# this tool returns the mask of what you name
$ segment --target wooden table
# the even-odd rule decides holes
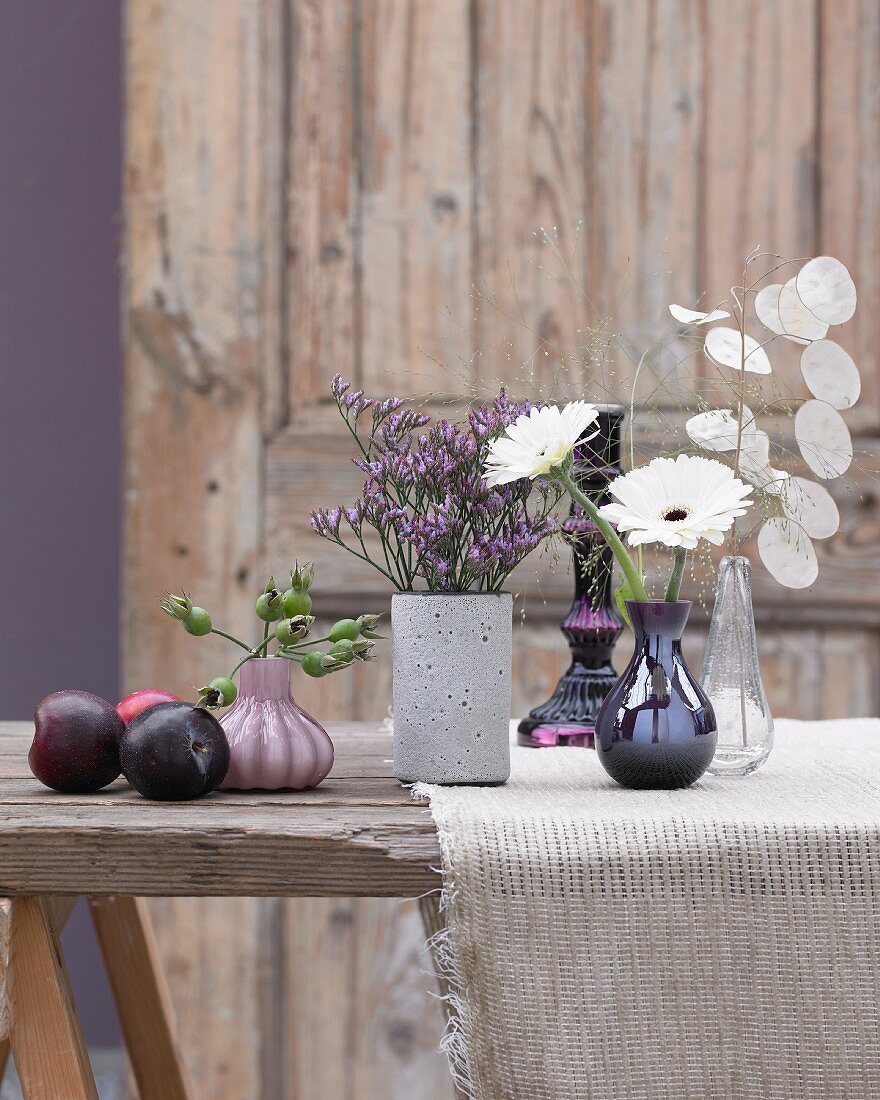
[[[88,898],[142,1100],[179,1100],[193,1096],[176,1042],[168,994],[143,896],[417,896],[436,886],[439,846],[433,819],[392,776],[390,737],[365,724],[330,725],[337,753],[332,775],[317,789],[303,792],[219,793],[189,804],[144,801],[122,779],[95,795],[71,796],[48,791],[33,778],[25,761],[33,730],[29,724],[0,723],[0,1077],[11,1046],[26,1100],[98,1100],[57,937],[78,896]]]

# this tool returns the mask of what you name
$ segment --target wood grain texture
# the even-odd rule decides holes
[[[588,120],[584,107],[588,2],[581,0],[564,5],[549,5],[538,0],[479,0],[474,6],[474,101],[476,200],[477,367],[483,393],[504,382],[531,393],[535,387],[575,390],[585,375],[581,348],[585,325],[593,320],[588,305],[579,296],[585,288],[587,259],[582,222],[588,206]],[[544,231],[553,241],[552,247],[544,242]]]
[[[271,1097],[263,1067],[262,1049],[265,1007],[271,1003],[263,952],[276,950],[274,941],[263,941],[262,902],[251,898],[205,898],[151,905],[150,910],[160,947],[163,965],[171,987],[175,1015],[179,1023],[179,1040],[197,1098],[223,1100],[229,1097]]]
[[[153,610],[165,586],[186,586],[228,626],[244,626],[264,568],[282,572],[294,556],[321,561],[315,607],[325,620],[360,610],[388,611],[389,595],[375,573],[318,542],[307,525],[309,508],[351,501],[361,482],[327,399],[329,378],[337,369],[378,394],[439,392],[434,409],[504,380],[519,392],[533,383],[577,394],[585,357],[592,386],[624,395],[642,347],[669,330],[667,303],[726,296],[746,253],[757,245],[795,257],[826,251],[847,261],[860,285],[860,312],[839,336],[862,368],[865,396],[847,420],[859,433],[860,467],[875,464],[880,386],[874,352],[880,304],[880,107],[874,91],[880,67],[880,13],[871,0],[627,0],[442,0],[186,0],[129,0],[126,211],[127,336],[125,678],[130,688],[156,683],[183,693],[228,665],[224,644],[190,639]],[[305,1095],[447,1097],[429,1059],[440,1027],[394,960],[412,956],[419,937],[390,901],[222,900],[151,902],[189,1049],[200,1014],[237,1019],[250,1042],[236,1045],[224,1025],[196,1055],[199,1095]],[[756,562],[754,588],[764,675],[774,714],[806,717],[877,713],[880,676],[877,486],[859,471],[855,493],[831,484],[843,514],[840,535],[818,545],[821,579],[807,592],[780,591]],[[381,814],[397,816],[384,759],[359,748],[341,757],[317,804],[281,798],[265,805],[266,821],[295,810],[296,826],[261,857],[261,841],[235,836],[241,876],[257,892],[272,892],[282,871],[298,889],[320,889],[323,868],[356,848],[358,890],[399,873],[398,844]],[[572,577],[535,560],[512,583],[526,598],[524,627],[515,634],[515,711],[545,699],[568,655],[555,625],[568,606]],[[323,719],[380,719],[391,701],[388,645],[377,664],[349,676],[294,684],[301,702]],[[156,867],[151,889],[191,889],[210,880],[219,850],[169,819],[177,867]],[[345,816],[345,836],[293,865],[285,862],[317,808]],[[195,932],[241,954],[215,982],[206,950],[189,959],[179,944]],[[534,233],[557,225],[562,248],[591,299],[578,298]],[[773,347],[774,366],[787,387],[800,388],[796,350]],[[139,800],[115,793],[92,804],[122,826]],[[618,335],[628,354],[584,351],[591,326]],[[0,797],[27,772],[0,747]],[[699,668],[706,614],[696,607],[686,641]],[[705,366],[697,354],[672,385],[683,394]],[[414,1020],[412,1045],[393,1046],[393,1020]],[[31,795],[14,785],[15,813],[32,814]],[[474,302],[472,284],[498,303]]]
[[[12,1019],[10,994],[8,977],[12,924],[12,900],[8,898],[0,898],[0,1042],[4,1042],[3,1057],[4,1064],[8,1048],[5,1044],[11,1029]]]
[[[310,792],[218,793],[193,803],[151,803],[141,798],[121,780],[93,796],[59,796],[29,777],[0,779],[0,889],[5,894],[26,894],[277,896],[415,896],[436,883],[431,867],[437,864],[439,848],[432,820],[391,775],[389,736],[350,726],[329,728],[336,737],[340,774]],[[29,726],[4,723],[0,735],[5,759],[25,756],[31,733]]]
[[[99,1100],[72,995],[67,971],[46,902],[37,897],[14,898],[12,906],[8,978],[12,1018],[10,1044],[24,1095],[29,1100]]]
[[[705,53],[711,60],[711,78],[706,89],[705,169],[701,275],[703,284],[718,298],[729,297],[729,287],[740,282],[745,256],[755,248],[791,259],[810,257],[816,253],[819,200],[817,181],[818,114],[817,4],[759,3],[750,1],[728,7],[714,2],[706,6]],[[787,392],[804,393],[796,347],[779,339],[772,345],[774,376]],[[782,282],[796,274],[797,264],[781,271]],[[768,259],[757,271],[768,271],[773,261]]]
[[[308,432],[292,428],[280,433],[268,448],[266,484],[267,546],[278,558],[293,546],[298,553],[321,556],[321,583],[315,594],[316,609],[326,614],[349,614],[353,606],[386,613],[390,607],[390,593],[383,577],[357,559],[332,545],[322,547],[308,526],[308,509],[338,501],[350,502],[360,488],[358,471],[342,462],[327,462],[325,456],[341,446],[337,428],[324,420]],[[866,613],[875,627],[880,613],[880,567],[876,469],[880,469],[880,447],[873,437],[858,440],[859,457],[844,485],[836,480],[826,483],[841,512],[841,529],[834,539],[815,541],[820,567],[820,581],[809,590],[785,590],[775,583],[754,555],[753,583],[756,612],[763,621],[791,621],[791,615],[804,625],[832,624],[845,606],[857,617]],[[524,598],[527,623],[558,622],[569,605],[573,582],[566,560],[556,563],[551,555],[534,555],[511,577],[510,588]],[[643,448],[649,452],[659,441],[642,432]],[[796,458],[791,464],[793,472],[808,472]],[[292,488],[295,484],[298,507],[291,508]],[[347,717],[352,712],[330,711],[332,717]],[[793,440],[779,439],[796,453]]]
[[[285,1045],[290,1057],[287,1097],[311,1100],[333,1096],[384,1097],[407,1100],[411,1097],[448,1097],[452,1095],[445,1059],[436,1050],[442,1026],[436,1001],[427,995],[432,980],[423,973],[428,963],[420,954],[422,939],[415,902],[379,901],[372,899],[293,901],[287,908],[287,972],[291,1003],[302,1008],[288,1015]],[[332,1018],[337,1026],[326,1026]]]
[[[125,486],[125,672],[128,684],[163,682],[188,692],[213,668],[224,650],[212,640],[197,646],[158,611],[157,600],[166,588],[182,583],[234,629],[250,613],[255,590],[261,587],[262,390],[280,370],[280,351],[267,336],[266,312],[269,274],[282,260],[275,205],[269,199],[270,180],[281,186],[276,164],[267,163],[263,137],[281,117],[275,85],[280,73],[265,66],[268,32],[264,21],[277,9],[263,2],[242,6],[198,0],[179,5],[153,0],[130,0],[127,27],[128,112],[125,153],[127,351],[125,426],[126,479]],[[235,171],[218,171],[224,163],[234,163]]]
[[[309,0],[291,0],[289,20],[282,25],[283,45],[282,70],[287,82],[288,109],[283,136],[290,157],[285,176],[284,211],[289,262],[283,267],[286,301],[281,303],[286,355],[287,419],[303,413],[317,398],[326,398],[327,379],[337,370],[350,377],[356,371],[358,356],[360,244],[357,152],[355,146],[358,70],[355,62],[355,0],[319,4]]]
[[[140,1100],[191,1100],[194,1094],[176,1038],[176,1027],[169,992],[144,898],[117,896],[107,898],[91,897],[90,910],[112,989],[124,1035],[126,1048],[138,1087]]]
[[[858,409],[868,430],[876,426],[880,412],[880,379],[877,368],[876,339],[876,318],[880,309],[880,271],[876,260],[880,250],[880,105],[876,92],[880,52],[880,7],[871,0],[821,0],[819,114],[821,125],[819,136],[819,247],[822,252],[843,258],[857,283],[859,298],[859,321],[836,331],[834,336],[848,349],[862,369],[862,394]]]
[[[675,301],[692,305],[704,290],[700,260],[703,232],[700,203],[703,184],[703,146],[707,125],[707,82],[714,77],[717,60],[705,50],[703,6],[688,0],[635,0],[626,4],[597,0],[591,3],[586,108],[589,113],[589,204],[585,230],[589,286],[599,314],[609,318],[627,354],[618,353],[604,371],[613,399],[618,400],[642,351],[667,330],[667,303]],[[685,386],[698,366],[690,360],[667,385]],[[648,398],[651,384],[647,379],[639,393]]]
[[[472,279],[472,211],[473,193],[469,0],[444,0],[443,4],[376,0],[362,8],[358,45],[358,168],[360,176],[360,380],[369,390],[403,393],[456,390],[456,379],[436,363],[447,361],[450,337],[471,339],[468,324]]]
[[[123,669],[126,688],[161,683],[185,696],[228,663],[227,648],[211,639],[197,645],[158,611],[156,601],[167,587],[184,587],[233,630],[244,625],[262,578],[263,439],[286,419],[287,384],[282,367],[288,287],[284,274],[286,208],[284,119],[287,109],[281,0],[186,0],[128,0],[126,34],[125,248],[126,354]],[[233,903],[153,901],[161,953],[165,959],[180,1020],[182,1045],[193,1053],[200,1097],[252,1096],[261,1086],[254,1044],[237,1038],[258,1035],[268,988],[242,978],[255,972],[256,952],[260,902],[250,900]],[[179,834],[181,860],[198,876],[204,859],[198,837]],[[240,942],[242,954],[221,950],[215,968],[208,966],[207,945]],[[119,892],[169,894],[167,869],[157,873],[154,890]],[[226,986],[213,984],[221,975],[234,979]],[[175,938],[178,925],[188,932],[185,940]],[[125,868],[111,857],[106,867]]]

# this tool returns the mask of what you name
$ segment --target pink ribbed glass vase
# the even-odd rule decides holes
[[[278,656],[247,661],[240,670],[239,696],[220,720],[230,746],[231,758],[230,767],[220,788],[246,790],[304,789],[317,786],[330,772],[334,758],[333,743],[324,728],[294,701],[290,692],[291,662]]]

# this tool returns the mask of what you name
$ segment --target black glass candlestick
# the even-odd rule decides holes
[[[623,620],[616,608],[612,592],[613,555],[593,524],[573,506],[564,527],[572,542],[575,578],[574,603],[560,626],[571,650],[571,664],[548,701],[532,711],[518,726],[518,744],[532,747],[563,746],[593,747],[595,721],[602,703],[618,678],[612,663],[614,646],[623,628]],[[620,473],[621,429],[625,410],[619,405],[599,405],[599,433],[576,448],[573,476],[580,489],[599,505],[608,502],[607,488],[609,481]]]

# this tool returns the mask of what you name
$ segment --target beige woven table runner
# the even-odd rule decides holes
[[[416,793],[428,796],[441,839],[446,927],[435,943],[455,1011],[447,1045],[463,1094],[485,1100],[772,1098],[776,1100],[869,1100],[880,1092],[880,719],[804,723],[779,720],[775,752],[762,770],[741,780],[706,777],[688,791],[633,793],[611,784],[592,752],[578,749],[514,749],[512,780],[500,788],[419,787]]]

